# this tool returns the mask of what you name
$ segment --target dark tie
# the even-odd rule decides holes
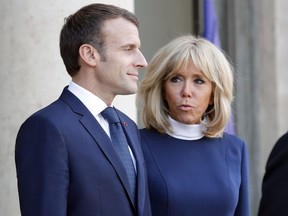
[[[129,181],[131,188],[134,204],[135,204],[136,192],[136,176],[134,167],[133,163],[128,147],[128,143],[117,114],[114,108],[110,107],[108,107],[103,111],[102,110],[101,114],[109,123],[110,135],[113,145],[123,164],[126,169]]]

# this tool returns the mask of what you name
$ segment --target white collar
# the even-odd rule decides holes
[[[199,124],[187,124],[181,123],[173,119],[169,116],[168,117],[169,121],[172,128],[172,132],[173,133],[169,132],[166,133],[175,138],[185,140],[196,140],[200,139],[204,136],[202,131],[203,129],[201,125]]]
[[[98,97],[89,91],[85,89],[74,82],[72,80],[69,85],[68,90],[74,94],[87,108],[95,117],[99,115],[107,106],[104,101],[103,101]]]

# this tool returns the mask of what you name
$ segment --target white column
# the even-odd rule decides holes
[[[287,41],[288,35],[288,17],[287,19],[288,1],[286,0],[277,0],[276,3],[276,25],[275,29],[276,39],[276,52],[277,58],[276,60],[277,70],[276,74],[277,78],[277,85],[278,105],[279,109],[275,111],[278,113],[278,126],[279,130],[278,133],[278,137],[284,134],[288,129],[287,113],[288,101],[288,90],[287,86],[288,82],[287,63],[288,57],[288,45]]]
[[[20,215],[14,157],[15,140],[17,132],[21,124],[29,115],[58,98],[64,86],[68,84],[70,79],[66,71],[59,52],[59,36],[61,28],[64,22],[64,18],[77,10],[81,7],[91,3],[100,2],[117,5],[134,12],[134,0],[104,0],[100,1],[52,0],[47,1],[31,0],[20,1],[14,0],[1,2],[0,13],[0,63],[1,67],[0,78],[0,111],[1,109],[0,134],[1,139],[0,148],[0,215],[11,216]],[[115,105],[125,112],[136,121],[135,95],[127,97],[118,97]]]

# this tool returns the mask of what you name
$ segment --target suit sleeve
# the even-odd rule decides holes
[[[258,215],[261,216],[276,216],[274,215],[281,216],[288,215],[287,201],[288,193],[288,133],[284,134],[276,143],[272,150],[267,162],[265,175],[264,176],[262,186],[262,195],[259,208]]]
[[[241,184],[239,194],[239,199],[237,207],[235,214],[235,216],[248,216],[250,215],[249,198],[249,160],[247,147],[246,143],[243,142],[241,166]]]
[[[20,205],[21,213],[22,216],[67,216],[67,196],[69,184],[68,159],[67,149],[60,130],[52,123],[43,117],[36,116],[32,116],[22,125],[17,135],[15,151],[15,157]]]

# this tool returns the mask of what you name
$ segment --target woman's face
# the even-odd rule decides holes
[[[165,82],[165,88],[164,97],[167,103],[170,116],[174,119],[182,123],[189,124],[199,124],[204,113],[209,105],[213,104],[212,83],[205,77],[203,73],[196,68],[191,59],[186,68],[178,71],[178,72]]]

